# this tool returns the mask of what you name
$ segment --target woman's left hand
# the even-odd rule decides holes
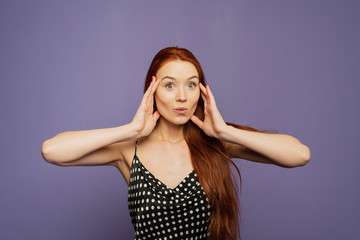
[[[206,88],[200,83],[201,96],[204,102],[204,121],[201,121],[197,116],[193,115],[190,119],[201,129],[202,129],[205,134],[211,137],[213,137],[220,138],[221,134],[225,129],[228,126],[223,119],[216,105],[215,99],[208,84]]]

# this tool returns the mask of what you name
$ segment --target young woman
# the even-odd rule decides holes
[[[217,108],[213,94],[206,83],[200,64],[191,52],[182,48],[170,47],[161,50],[153,59],[146,77],[143,99],[131,123],[119,127],[81,131],[74,131],[61,133],[43,143],[42,152],[44,159],[49,162],[60,166],[111,165],[118,168],[128,185],[128,202],[130,215],[135,229],[136,239],[239,239],[239,207],[237,199],[237,184],[232,175],[231,167],[236,167],[230,159],[241,158],[256,162],[273,164],[284,167],[294,167],[306,165],[310,158],[309,148],[290,135],[265,133],[249,127],[225,122]]]

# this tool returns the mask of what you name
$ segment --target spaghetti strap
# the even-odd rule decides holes
[[[135,147],[135,151],[134,155],[136,156],[137,149],[138,139],[136,139]]]

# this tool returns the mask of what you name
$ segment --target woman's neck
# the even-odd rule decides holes
[[[165,119],[161,117],[160,117],[155,128],[151,134],[153,138],[154,137],[160,140],[165,141],[172,143],[177,143],[183,140],[184,138],[183,131],[184,125],[179,125],[173,124],[169,122]]]

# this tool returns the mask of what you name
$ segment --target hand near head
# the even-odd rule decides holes
[[[220,137],[220,135],[223,131],[227,125],[223,119],[216,105],[215,99],[210,89],[209,84],[206,88],[200,83],[201,96],[204,102],[204,113],[205,117],[203,122],[197,116],[193,115],[191,119],[199,128],[203,130],[205,134],[211,137],[221,138]]]
[[[153,112],[154,108],[153,109],[154,103],[154,94],[158,86],[160,81],[153,76],[150,85],[144,94],[140,105],[131,123],[134,127],[138,133],[138,137],[148,136],[152,131],[156,125],[156,123],[160,115],[157,111]]]

